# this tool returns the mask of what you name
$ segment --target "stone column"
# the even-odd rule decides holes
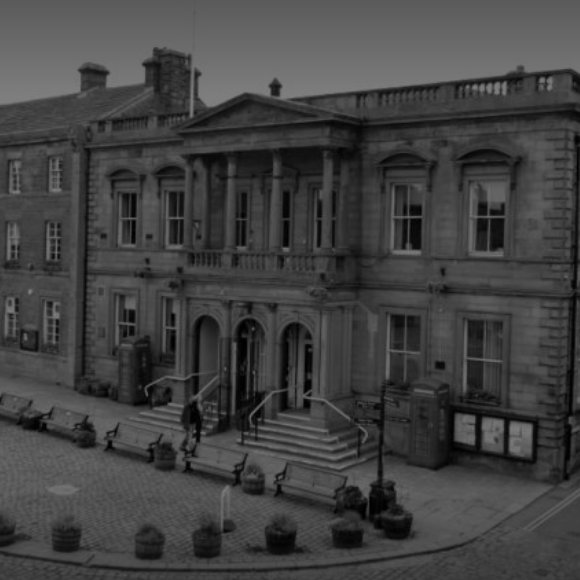
[[[226,200],[225,249],[231,251],[235,250],[235,225],[236,203],[237,162],[237,156],[234,152],[227,155],[227,183]]]
[[[338,198],[336,234],[336,243],[337,249],[344,250],[348,248],[348,202],[350,179],[351,160],[349,152],[343,152],[340,161],[340,180]]]
[[[199,163],[201,170],[199,180],[201,188],[199,208],[200,227],[197,233],[200,237],[196,246],[202,249],[209,249],[211,211],[210,206],[211,176],[211,159],[199,158]]]
[[[330,250],[332,247],[332,195],[333,185],[334,163],[334,151],[327,149],[323,151],[323,177],[322,200],[322,219],[321,250]]]
[[[194,193],[195,181],[193,165],[194,167],[194,157],[188,156],[185,160],[185,180],[184,203],[184,247],[191,249],[193,246],[193,215]]]
[[[272,252],[279,252],[281,243],[281,211],[282,195],[281,191],[282,171],[282,164],[280,150],[274,150],[272,153],[273,164],[272,173],[272,186],[270,202],[270,220],[269,243],[269,250]]]

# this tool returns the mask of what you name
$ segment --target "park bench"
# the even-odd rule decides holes
[[[291,462],[287,462],[283,471],[275,475],[274,485],[276,486],[275,497],[281,493],[283,488],[288,488],[293,490],[300,491],[333,500],[335,500],[339,491],[346,486],[347,476],[333,471],[320,469],[306,465]]]
[[[104,451],[114,449],[113,443],[122,445],[138,451],[145,451],[148,455],[148,462],[152,462],[154,458],[153,456],[155,447],[162,439],[163,433],[146,428],[141,427],[119,422],[116,427],[112,430],[107,431],[104,438],[107,443]]]
[[[22,413],[31,407],[32,403],[32,399],[7,393],[2,393],[0,396],[0,414],[17,420],[17,425],[21,420]]]
[[[40,417],[40,424],[39,431],[45,431],[49,426],[68,435],[74,436],[76,431],[80,428],[87,422],[89,417],[87,414],[71,410],[56,406],[53,406],[47,413],[43,413]]]
[[[185,451],[183,459],[185,466],[184,472],[192,471],[192,465],[200,469],[221,474],[228,476],[233,475],[234,479],[233,485],[240,483],[240,476],[244,468],[248,453],[237,450],[219,447],[212,445],[198,443],[193,451]]]

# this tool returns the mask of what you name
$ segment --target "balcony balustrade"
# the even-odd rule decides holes
[[[334,253],[291,253],[250,252],[244,251],[230,252],[222,250],[196,250],[189,253],[189,267],[198,270],[212,271],[218,273],[225,274],[229,273],[255,275],[260,273],[269,274],[277,273],[283,275],[316,275],[322,273],[339,275],[343,279],[347,274],[347,255]]]

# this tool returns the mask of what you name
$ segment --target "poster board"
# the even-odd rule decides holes
[[[519,461],[536,462],[538,419],[520,416],[509,412],[503,413],[499,411],[493,412],[486,409],[477,410],[458,408],[453,411],[453,447],[483,454],[500,456]]]

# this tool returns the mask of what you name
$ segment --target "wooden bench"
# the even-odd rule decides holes
[[[48,413],[43,413],[40,418],[40,424],[39,431],[46,431],[48,426],[49,426],[69,435],[74,436],[76,431],[85,423],[88,421],[89,417],[87,414],[71,410],[56,406],[53,406]]]
[[[336,500],[338,492],[346,486],[347,476],[333,471],[320,469],[306,465],[289,462],[287,462],[283,471],[275,475],[274,484],[276,486],[275,497],[281,493],[283,487],[327,498],[332,500]]]
[[[193,452],[185,452],[183,459],[185,466],[184,472],[192,471],[192,464],[201,470],[206,470],[229,476],[234,475],[234,486],[240,482],[240,476],[244,468],[248,453],[237,450],[220,447],[203,443],[198,443]]]
[[[30,408],[32,404],[32,399],[7,393],[2,393],[0,396],[0,414],[11,418],[16,419],[18,425],[21,421],[21,417],[24,411]]]
[[[107,431],[104,438],[107,443],[104,451],[114,449],[113,443],[120,444],[138,451],[145,451],[148,455],[148,462],[152,462],[154,459],[153,455],[155,446],[162,440],[163,433],[146,428],[125,423],[119,422],[113,430]]]

